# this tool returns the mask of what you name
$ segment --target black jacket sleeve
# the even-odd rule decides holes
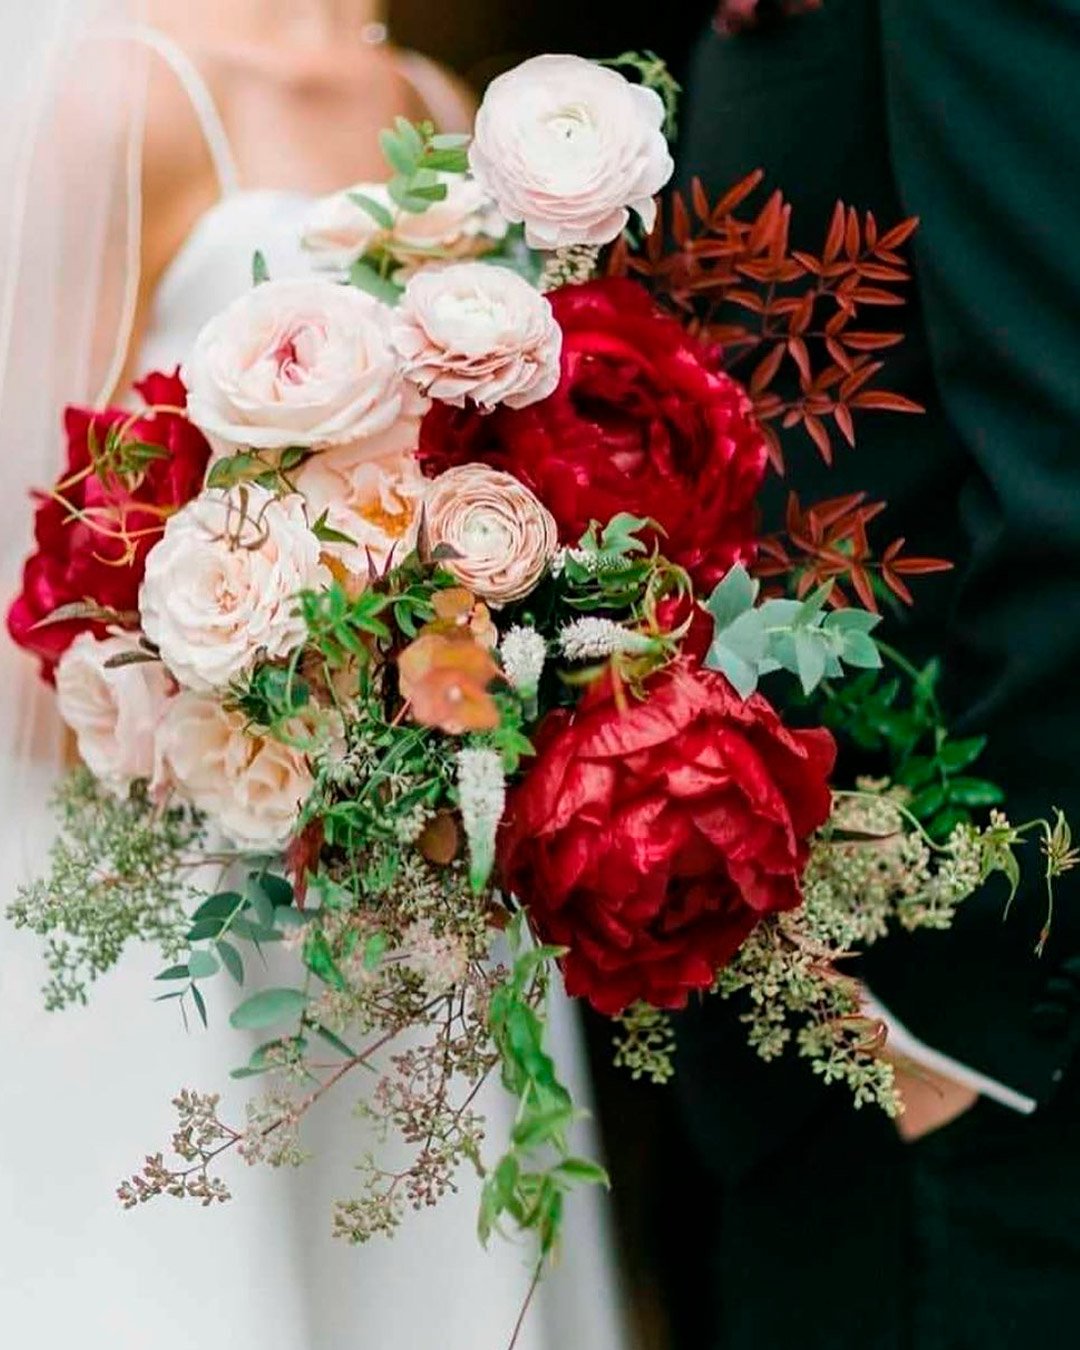
[[[738,39],[702,38],[691,75],[680,164],[682,179],[698,173],[715,195],[756,166],[794,203],[793,239],[798,247],[819,247],[835,198],[875,212],[883,225],[916,213],[916,293],[902,317],[908,340],[889,355],[888,385],[926,405],[924,418],[869,414],[858,425],[858,446],[826,471],[812,451],[789,454],[788,481],[772,487],[772,512],[792,485],[807,501],[860,489],[888,500],[887,535],[904,535],[913,551],[951,557],[956,572],[920,583],[915,610],[888,637],[916,658],[941,655],[951,676],[948,698],[957,732],[987,731],[991,748],[980,771],[1002,783],[1016,823],[1062,805],[1080,823],[1080,348],[1080,252],[1073,243],[1080,206],[1080,120],[1066,111],[1080,107],[1080,0],[987,0],[976,7],[925,0],[831,0],[818,12]],[[965,904],[953,932],[896,937],[873,948],[861,971],[878,995],[921,1040],[1040,1101],[1052,1094],[1080,1040],[1080,873],[1060,881],[1053,937],[1042,959],[1033,950],[1046,912],[1038,844],[1022,850],[1027,882],[1006,920],[1004,890],[993,885]],[[785,1111],[766,1109],[781,1084],[777,1068],[752,1063],[731,1009],[712,1000],[683,1023],[681,1093],[689,1127],[736,1171],[769,1151],[821,1102],[819,1086],[803,1065],[782,1073]]]
[[[929,356],[944,413],[966,462],[959,512],[967,543],[947,652],[951,704],[964,729],[989,733],[988,771],[1006,789],[1009,814],[1016,824],[1060,806],[1080,823],[1080,251],[1074,246],[1080,205],[1080,2],[1072,0],[986,0],[976,7],[925,0],[881,0],[881,46],[889,155],[902,205],[922,219],[915,250]],[[967,905],[952,933],[890,943],[866,963],[875,991],[918,1034],[938,1048],[1038,1098],[1046,1098],[1062,1075],[1080,1035],[1080,887],[1076,873],[1061,879],[1050,947],[1040,961],[1032,952],[1047,909],[1037,843],[1021,852],[1027,880],[1007,922],[1000,891],[992,887]]]

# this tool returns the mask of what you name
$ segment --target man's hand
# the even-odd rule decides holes
[[[905,1067],[905,1061],[898,1059],[894,1061],[896,1086],[903,1102],[903,1111],[896,1121],[898,1133],[905,1142],[914,1142],[943,1127],[969,1110],[978,1099],[978,1093],[947,1078],[915,1066]]]

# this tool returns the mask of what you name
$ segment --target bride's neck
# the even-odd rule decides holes
[[[385,0],[263,0],[263,7],[278,34],[295,42],[310,43],[335,43],[370,39],[372,25],[385,23],[387,5]]]

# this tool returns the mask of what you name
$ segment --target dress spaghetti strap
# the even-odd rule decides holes
[[[474,102],[465,86],[460,84],[437,63],[417,52],[403,49],[395,51],[394,55],[398,70],[425,106],[431,120],[441,132],[471,132],[475,109]]]
[[[203,76],[189,54],[171,37],[151,27],[140,25],[132,29],[132,36],[158,54],[173,72],[187,94],[200,125],[212,160],[222,196],[230,196],[239,189],[239,173],[225,126],[212,94]]]

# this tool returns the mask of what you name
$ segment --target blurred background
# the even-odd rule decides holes
[[[651,49],[664,58],[678,75],[683,70],[694,40],[716,7],[715,0],[678,0],[663,6],[632,6],[624,0],[581,0],[575,4],[508,3],[504,0],[455,0],[454,4],[432,5],[430,0],[390,0],[391,31],[397,44],[419,50],[451,67],[477,89],[492,77],[525,57],[540,52],[572,52],[593,57],[610,57],[629,49]]]

